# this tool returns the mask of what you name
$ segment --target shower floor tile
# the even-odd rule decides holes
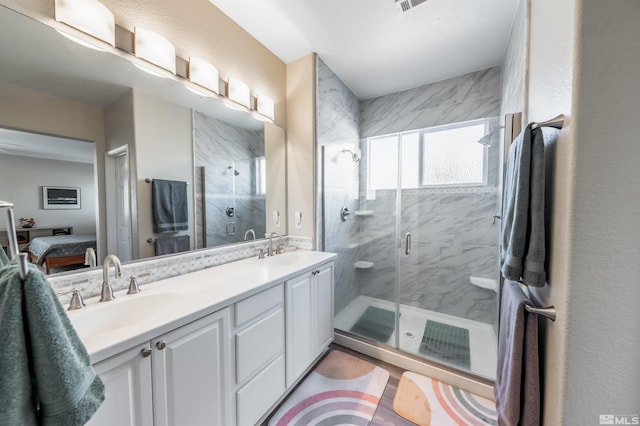
[[[454,326],[431,320],[427,320],[419,350],[420,354],[444,361],[451,364],[459,366],[466,369],[470,369],[470,359],[469,330],[464,328]]]
[[[369,306],[355,324],[351,327],[350,332],[365,337],[370,338],[379,342],[387,342],[393,333],[395,328],[395,315],[393,311],[379,308],[373,306]]]
[[[493,325],[401,304],[400,303],[399,334],[395,329],[386,341],[378,340],[382,343],[391,347],[396,347],[396,340],[399,344],[398,348],[403,351],[450,365],[491,380],[495,380],[497,360],[497,336]],[[459,364],[420,352],[427,321],[432,321],[459,328],[468,330],[469,336],[469,366],[465,368]],[[393,302],[366,296],[357,296],[347,307],[336,313],[335,327],[339,330],[355,333],[351,330],[369,307],[374,307],[394,313],[397,305]]]

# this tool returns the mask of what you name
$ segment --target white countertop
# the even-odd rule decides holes
[[[68,315],[91,357],[94,364],[139,344],[144,347],[149,340],[232,304],[297,275],[301,271],[312,268],[336,258],[336,254],[313,251],[298,250],[263,259],[250,258],[143,285],[139,294],[127,295],[126,290],[115,293],[115,301],[99,303],[99,296],[85,301],[87,307],[74,311],[68,311]]]

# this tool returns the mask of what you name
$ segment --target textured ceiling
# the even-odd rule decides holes
[[[359,99],[368,99],[502,64],[517,4],[514,0],[429,0],[406,12],[400,12],[392,0],[209,0],[286,63],[290,62],[311,52],[316,52],[340,77]]]

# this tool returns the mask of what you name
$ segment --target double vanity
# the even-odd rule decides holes
[[[254,257],[155,282],[141,287],[141,293],[128,295],[125,290],[115,293],[115,300],[101,303],[95,298],[87,301],[87,307],[67,313],[91,357],[94,367],[106,385],[106,400],[88,425],[254,425],[260,422],[286,395],[322,355],[333,338],[333,254],[300,250],[262,259]]]

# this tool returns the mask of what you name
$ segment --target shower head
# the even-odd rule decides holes
[[[352,161],[357,163],[358,162],[361,160],[361,153],[359,149],[356,149],[356,152],[352,151],[348,149],[344,149],[340,152],[343,153],[348,153],[351,155]]]
[[[228,170],[233,170],[234,175],[237,176],[240,174],[239,171],[236,170],[233,166],[229,165],[228,168]]]

